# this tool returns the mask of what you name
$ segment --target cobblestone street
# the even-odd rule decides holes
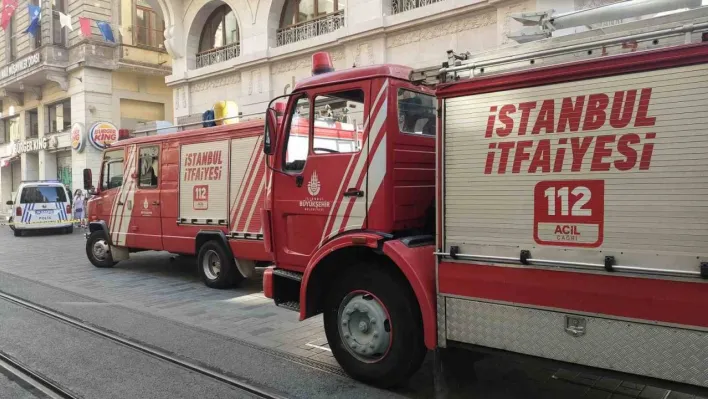
[[[52,295],[67,295],[84,299],[54,303],[65,312],[73,312],[79,317],[104,319],[110,315],[106,306],[133,314],[136,319],[163,321],[187,327],[196,334],[249,347],[260,352],[342,376],[341,370],[329,351],[323,330],[321,316],[299,323],[296,313],[276,307],[262,295],[260,281],[251,281],[239,288],[224,290],[209,289],[202,284],[195,270],[194,259],[173,257],[165,253],[140,253],[111,269],[97,269],[89,264],[84,253],[84,237],[80,230],[71,235],[35,234],[16,239],[8,231],[0,236],[0,280],[4,291],[17,295],[30,295],[19,287],[31,283],[39,288],[47,302]],[[449,397],[510,398],[532,397],[545,398],[641,398],[645,399],[690,398],[695,396],[618,380],[562,370],[532,366],[494,357],[488,357],[476,363],[472,379],[468,374],[451,373]],[[432,356],[428,356],[426,364],[409,385],[389,393],[415,398],[434,397],[432,382]],[[469,364],[459,367],[468,371]],[[468,358],[463,358],[454,361],[466,362]]]

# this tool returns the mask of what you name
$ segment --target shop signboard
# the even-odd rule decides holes
[[[88,133],[88,139],[94,148],[100,151],[104,150],[109,145],[115,142],[119,139],[119,131],[116,126],[109,122],[96,122],[90,129]]]
[[[72,126],[70,133],[71,146],[73,150],[79,153],[83,151],[85,143],[85,132],[84,125],[79,122],[75,122]]]
[[[32,152],[36,152],[42,150],[47,150],[49,143],[46,137],[41,137],[18,142],[14,142],[13,153],[15,154],[19,154]]]
[[[39,52],[36,52],[28,56],[5,66],[0,69],[0,79],[6,78],[10,76],[13,76],[19,72],[26,70],[40,63],[41,57]]]

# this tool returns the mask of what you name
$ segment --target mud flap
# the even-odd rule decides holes
[[[256,273],[255,272],[256,263],[252,260],[242,259],[235,258],[234,260],[237,268],[241,275],[248,279],[250,279],[254,277]]]
[[[113,261],[116,262],[126,260],[130,259],[129,258],[129,252],[128,248],[124,247],[122,247],[110,246],[111,253]]]

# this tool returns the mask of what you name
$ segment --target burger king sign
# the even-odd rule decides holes
[[[108,145],[117,141],[119,137],[119,132],[117,127],[111,123],[107,122],[96,122],[91,128],[88,134],[88,138],[93,147],[101,151],[105,149]]]
[[[73,124],[70,133],[71,146],[74,150],[78,152],[82,152],[84,147],[85,141],[85,136],[84,125],[79,122]]]

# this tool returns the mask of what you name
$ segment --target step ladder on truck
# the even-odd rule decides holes
[[[359,380],[386,388],[403,382],[419,368],[427,348],[438,354],[451,347],[485,348],[644,380],[648,378],[685,387],[708,388],[708,210],[702,202],[708,191],[708,9],[703,7],[553,38],[546,31],[584,21],[577,14],[573,23],[551,13],[517,16],[529,26],[534,18],[543,28],[519,34],[519,45],[476,56],[451,52],[444,66],[419,70],[388,64],[333,72],[327,53],[313,55],[313,76],[299,83],[292,93],[273,102],[288,101],[283,118],[268,108],[264,144],[269,172],[264,218],[265,241],[276,263],[264,273],[264,293],[278,305],[299,311],[301,320],[323,312],[326,335],[335,358],[347,373]],[[314,116],[325,100],[344,108],[353,101],[366,109],[361,151],[322,153],[313,148],[292,158],[289,136],[292,117],[304,108]],[[606,8],[611,19],[669,11],[679,6],[699,7],[701,2],[643,1],[641,9],[633,1]],[[589,10],[589,26],[602,20],[601,10]],[[428,130],[430,118],[437,120],[437,131]]]

